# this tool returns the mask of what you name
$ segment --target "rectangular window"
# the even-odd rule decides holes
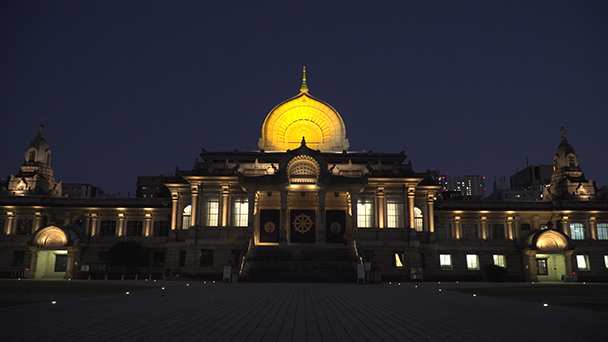
[[[33,223],[33,219],[18,219],[17,222],[17,226],[16,235],[31,235],[32,231]]]
[[[494,239],[504,239],[504,224],[502,223],[493,223],[492,225],[491,223],[490,229],[491,237]]]
[[[597,236],[598,240],[608,240],[608,223],[597,223]]]
[[[248,201],[247,197],[243,196],[233,196],[232,219],[232,225],[236,227],[248,227]]]
[[[216,196],[205,196],[204,208],[205,210],[205,226],[212,227],[217,227],[219,224],[219,198]]]
[[[369,228],[374,227],[374,209],[373,211],[374,203],[373,198],[369,197],[364,198],[359,198],[357,205],[357,226],[360,228]]]
[[[203,267],[213,267],[214,251],[213,249],[202,249],[201,251],[200,262],[200,266]]]
[[[586,271],[590,270],[589,260],[587,255],[577,255],[576,258],[579,271]]]
[[[570,225],[571,239],[574,240],[584,240],[584,228],[582,223],[571,223]]]
[[[493,259],[494,265],[499,266],[505,268],[506,266],[506,260],[505,255],[493,255]]]
[[[170,222],[168,221],[154,221],[153,228],[153,236],[166,237],[169,235],[170,226]]]
[[[404,202],[402,198],[394,197],[389,197],[387,201],[387,228],[403,228],[404,224]]]
[[[114,220],[103,220],[101,221],[100,222],[100,228],[99,235],[102,236],[115,236],[116,234],[116,221]]]
[[[451,270],[452,268],[452,262],[451,255],[449,254],[440,254],[440,265],[442,270]]]
[[[12,266],[22,266],[24,265],[25,253],[24,251],[14,251],[13,255]]]
[[[129,236],[142,236],[143,230],[143,221],[127,221],[127,228],[126,235]]]
[[[462,226],[463,234],[463,238],[466,239],[477,239],[478,237],[478,225],[475,223],[463,223]]]
[[[479,256],[475,254],[468,254],[466,255],[467,265],[467,269],[470,270],[479,270]]]
[[[436,235],[438,239],[451,239],[452,235],[451,230],[451,224],[449,223],[439,223],[435,224],[435,229]]]

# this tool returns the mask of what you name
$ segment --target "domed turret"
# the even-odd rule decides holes
[[[61,196],[61,182],[56,182],[53,176],[53,171],[51,167],[51,153],[50,148],[44,136],[44,121],[40,122],[37,136],[33,139],[25,153],[24,158],[25,160],[17,175],[10,175],[7,190],[8,194],[21,195],[36,195]]]
[[[589,200],[594,198],[596,194],[595,182],[586,180],[584,174],[579,165],[579,159],[573,147],[568,141],[566,137],[566,131],[562,124],[561,131],[561,140],[556,150],[553,160],[553,171],[550,186],[543,191],[543,198],[546,200],[572,199],[581,200]]]
[[[310,95],[306,81],[305,67],[301,87],[298,95],[281,103],[271,110],[264,121],[262,129],[262,135],[257,146],[262,150],[269,151],[283,151],[298,148],[304,137],[309,148],[325,151],[342,151],[348,149],[349,143],[345,136],[345,125],[339,113],[330,105]]]

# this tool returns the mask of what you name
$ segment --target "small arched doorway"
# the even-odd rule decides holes
[[[30,278],[41,279],[41,278],[48,279],[68,279],[73,277],[75,254],[80,249],[73,245],[74,240],[71,236],[75,234],[67,228],[62,228],[54,226],[49,226],[35,232],[32,238],[30,247],[31,255],[31,261],[29,275]]]
[[[523,251],[524,261],[524,269],[526,281],[555,282],[573,280],[572,274],[571,257],[574,251],[567,236],[560,232],[552,229],[535,231],[525,239],[525,247]]]

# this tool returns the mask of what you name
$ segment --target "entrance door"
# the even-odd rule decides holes
[[[537,273],[537,275],[548,275],[547,259],[536,259]]]
[[[67,268],[67,255],[55,255],[55,263],[54,272],[66,272]]]

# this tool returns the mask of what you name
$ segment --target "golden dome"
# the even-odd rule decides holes
[[[300,147],[303,137],[310,148],[325,151],[339,151],[348,150],[349,144],[345,136],[345,125],[339,113],[330,105],[311,96],[308,92],[304,67],[304,74],[299,94],[281,103],[271,110],[263,124],[261,137],[258,144],[259,148],[266,151],[284,151]]]

